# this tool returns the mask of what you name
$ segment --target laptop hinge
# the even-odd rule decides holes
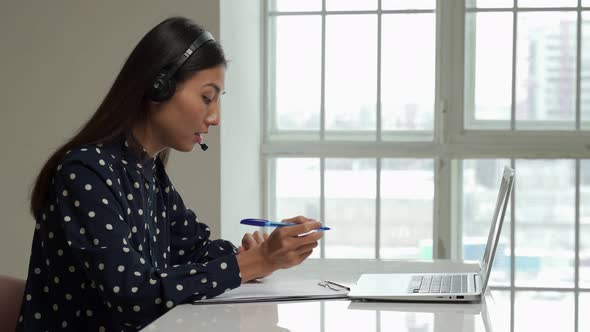
[[[467,278],[467,293],[471,293],[474,292],[475,288],[475,281],[474,277],[471,277]],[[471,276],[476,276],[472,274]]]
[[[473,275],[474,285],[474,289],[471,291],[476,292],[480,292],[481,285],[481,281],[480,274],[475,274]]]

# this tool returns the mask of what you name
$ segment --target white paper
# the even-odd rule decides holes
[[[348,289],[340,289],[336,290],[321,286],[318,284],[322,280],[301,279],[303,280],[282,280],[270,277],[257,281],[246,283],[237,288],[210,299],[196,301],[194,304],[220,303],[258,302],[265,301],[297,300],[339,298],[346,298],[348,293]]]

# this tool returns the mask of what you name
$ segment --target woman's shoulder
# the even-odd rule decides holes
[[[80,145],[66,152],[57,168],[58,175],[62,169],[66,170],[70,168],[82,167],[91,169],[98,173],[109,172],[113,172],[113,165],[118,158],[116,157],[117,152],[112,149],[109,145],[99,144],[83,144],[85,145]]]
[[[105,145],[101,144],[83,144],[85,145],[80,145],[67,151],[63,157],[61,163],[62,166],[73,163],[92,164],[99,163],[100,165],[100,160],[102,160],[106,163],[108,159],[106,151],[103,151]]]

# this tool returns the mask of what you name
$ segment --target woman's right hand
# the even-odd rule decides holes
[[[299,264],[309,256],[318,245],[318,241],[323,235],[323,231],[318,231],[310,233],[309,232],[322,226],[321,223],[317,221],[300,216],[294,218],[282,220],[282,222],[289,222],[296,223],[299,225],[276,228],[261,245],[261,254],[263,258],[274,270],[279,269],[285,269]],[[309,233],[309,234],[301,236],[298,235]]]
[[[256,278],[269,274],[276,270],[289,268],[299,264],[309,256],[318,245],[318,241],[323,235],[322,231],[310,232],[320,227],[322,223],[300,216],[282,221],[297,223],[298,225],[282,227],[275,229],[266,240],[256,247],[242,253],[236,256],[239,266],[243,283]],[[300,236],[302,233],[307,235]]]

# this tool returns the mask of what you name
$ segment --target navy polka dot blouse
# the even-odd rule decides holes
[[[169,179],[159,158],[151,158],[143,151],[122,139],[105,145],[85,145],[68,152],[56,170],[45,209],[37,213],[37,217],[26,286],[17,331],[45,331],[61,330],[84,331],[137,331],[176,305],[215,296],[239,286],[241,279],[233,245],[225,240],[209,240],[210,231],[183,202]]]

